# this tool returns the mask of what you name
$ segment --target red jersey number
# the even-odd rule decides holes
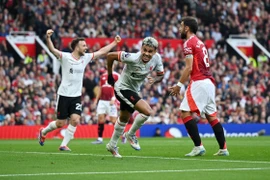
[[[204,56],[203,60],[205,64],[206,67],[210,67],[209,59],[208,52],[206,48],[207,47],[203,47],[202,49]]]

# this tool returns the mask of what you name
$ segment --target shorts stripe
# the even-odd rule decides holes
[[[120,98],[127,104],[132,108],[134,108],[134,106],[128,99],[124,97],[120,91],[116,90],[115,91]]]
[[[200,112],[192,96],[191,91],[192,82],[191,81],[190,85],[189,85],[186,94],[187,92],[186,96],[187,94],[187,99],[191,112],[196,112],[199,116],[200,114]]]

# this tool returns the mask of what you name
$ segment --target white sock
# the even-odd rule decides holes
[[[119,118],[118,118],[114,126],[114,131],[112,136],[110,142],[109,142],[111,146],[116,147],[118,142],[119,138],[123,133],[127,123],[121,122],[120,122]]]
[[[69,124],[65,132],[65,135],[63,140],[61,144],[61,146],[67,146],[67,144],[68,144],[70,140],[74,138],[74,134],[76,130],[76,127],[75,127],[70,124]]]
[[[42,134],[45,136],[47,133],[52,131],[56,129],[57,129],[56,122],[57,121],[53,121],[49,123],[47,127],[46,127],[42,130]]]
[[[97,141],[98,140],[99,141],[103,141],[103,138],[102,137],[98,137]]]
[[[135,135],[136,132],[139,128],[140,130],[140,128],[149,117],[150,116],[147,116],[143,114],[142,115],[141,113],[137,115],[131,127],[128,132],[130,136],[131,135]]]

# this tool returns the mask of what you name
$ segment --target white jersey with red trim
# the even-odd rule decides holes
[[[147,77],[152,71],[156,71],[158,75],[164,74],[164,69],[161,56],[157,53],[155,54],[149,62],[145,64],[141,59],[141,52],[135,53],[127,53],[129,52],[120,51],[118,55],[118,60],[126,64],[118,80],[115,84],[114,88],[120,90],[127,90],[125,89],[131,90],[135,92],[139,92],[142,84]]]
[[[57,94],[67,97],[76,97],[81,96],[82,92],[83,80],[84,72],[87,65],[94,57],[94,53],[85,53],[85,55],[80,57],[81,58],[77,59],[70,53],[65,52],[61,52],[61,55],[59,59],[61,64],[62,70],[61,68],[62,74],[62,79]]]

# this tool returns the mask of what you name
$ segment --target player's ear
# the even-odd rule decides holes
[[[185,32],[188,32],[189,31],[189,27],[187,26],[183,27],[185,28]]]

